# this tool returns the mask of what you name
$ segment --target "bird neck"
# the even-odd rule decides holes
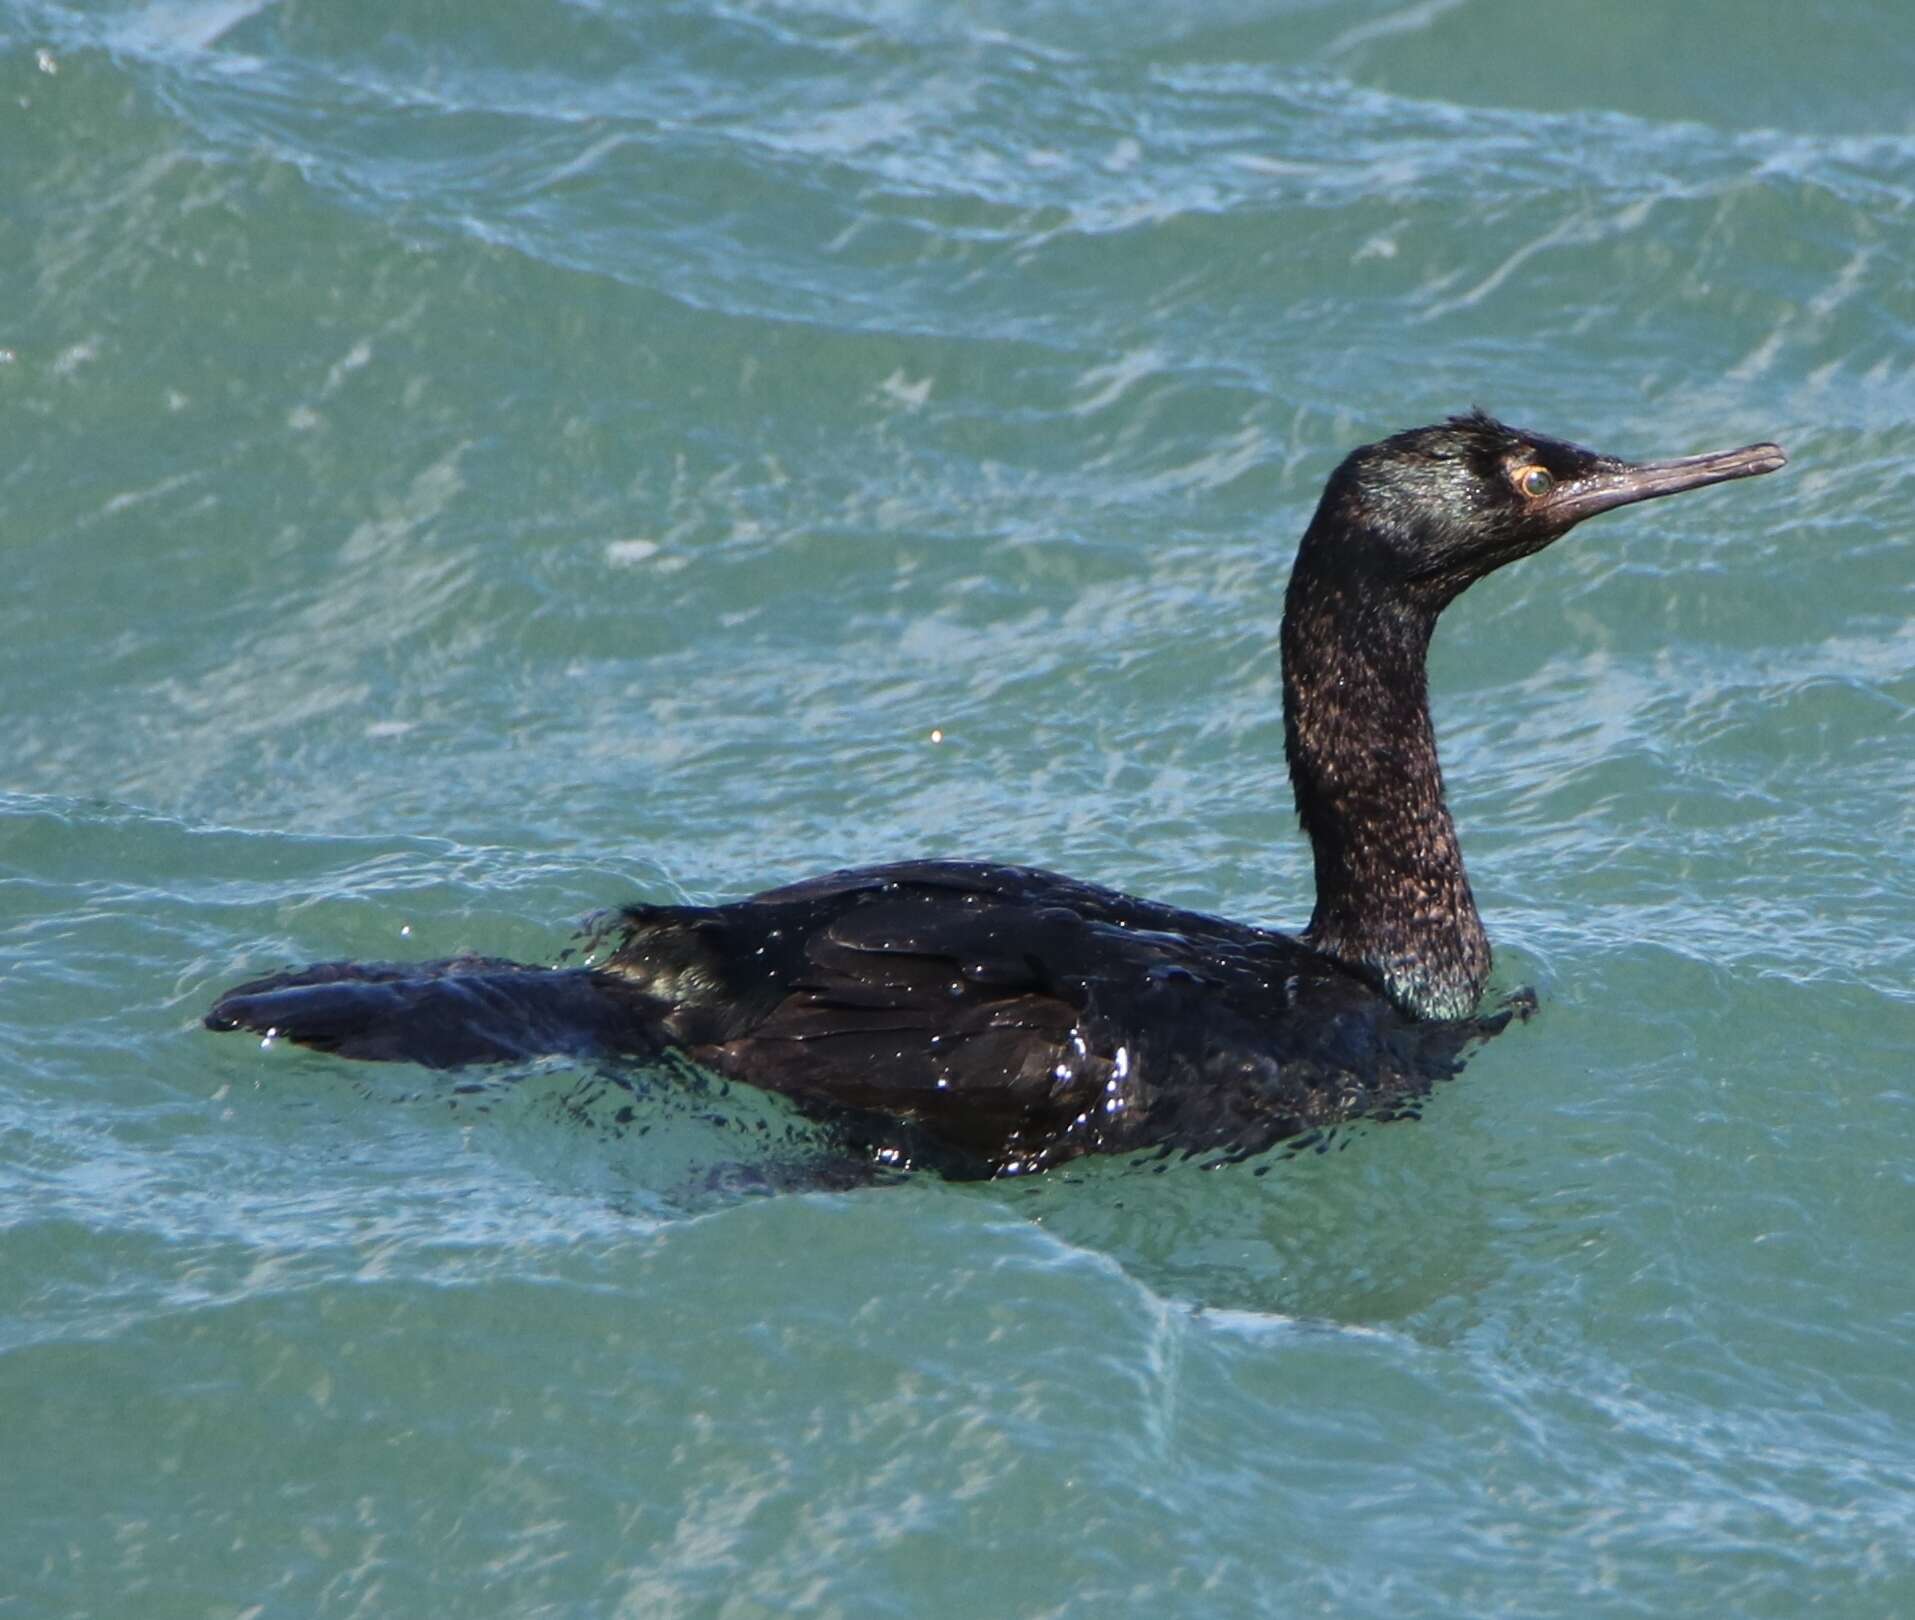
[[[1460,1018],[1472,1011],[1488,976],[1492,954],[1471,892],[1444,789],[1427,698],[1426,660],[1439,606],[1381,593],[1362,565],[1361,546],[1343,535],[1313,546],[1307,534],[1286,595],[1282,648],[1286,750],[1299,816],[1313,849],[1317,896],[1305,943],[1376,976],[1392,999],[1420,1018]]]

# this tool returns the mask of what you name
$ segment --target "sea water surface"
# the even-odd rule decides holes
[[[28,1616],[1901,1616],[1915,1612],[1915,83],[1915,18],[1905,5],[1343,0],[1137,6],[825,0],[0,0],[0,1614]],[[1474,590],[1444,620],[1431,673],[1447,774],[1504,989],[1534,985],[1542,1006],[1409,1123],[1347,1130],[1326,1151],[1216,1171],[1092,1164],[1030,1183],[759,1195],[791,1120],[723,1089],[555,1063],[467,1078],[359,1067],[198,1028],[221,986],[288,961],[484,952],[553,961],[586,913],[626,899],[726,898],[836,865],[921,853],[1015,858],[1216,912],[1301,926],[1311,877],[1283,771],[1274,634],[1292,548],[1326,473],[1350,445],[1472,405],[1624,455],[1678,454],[1775,437],[1793,457],[1782,475],[1608,516]]]

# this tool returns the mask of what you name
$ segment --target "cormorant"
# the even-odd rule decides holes
[[[683,1054],[716,1073],[784,1096],[881,1164],[925,1163],[956,1177],[1034,1172],[1085,1154],[1160,1148],[1235,1160],[1341,1119],[1411,1113],[1434,1081],[1456,1071],[1469,1044],[1502,1028],[1511,1012],[1476,1013],[1492,960],[1445,800],[1426,693],[1426,654],[1439,613],[1474,580],[1550,544],[1583,519],[1617,506],[1779,469],[1787,458],[1773,443],[1661,462],[1631,463],[1501,423],[1478,411],[1355,449],[1332,473],[1299,548],[1286,593],[1281,638],[1286,753],[1300,819],[1315,854],[1316,909],[1300,937],[1152,903],[1044,871],[996,864],[928,860],[837,872],[718,906],[631,906],[611,917],[612,950],[593,966],[548,968],[472,956],[419,964],[326,963],[272,974],[234,987],[206,1015],[208,1028],[252,1030],[344,1056],[446,1067],[548,1054]]]

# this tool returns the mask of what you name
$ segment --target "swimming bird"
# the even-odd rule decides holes
[[[1513,1007],[1479,1013],[1492,959],[1445,797],[1427,696],[1426,657],[1439,614],[1472,583],[1613,507],[1780,469],[1787,458],[1774,443],[1666,461],[1629,462],[1507,425],[1477,411],[1355,449],[1334,469],[1300,544],[1285,596],[1280,638],[1286,755],[1298,812],[1315,859],[1315,911],[1299,936],[1154,903],[1035,868],[933,859],[841,871],[718,905],[629,905],[597,930],[607,953],[587,966],[548,968],[477,956],[410,964],[332,962],[274,973],[228,990],[205,1017],[213,1030],[244,1029],[348,1057],[447,1067],[549,1055],[684,1057],[712,1072],[784,1096],[874,1163],[929,1166],[956,1177],[1033,1173],[1087,1154],[1159,1149],[1235,1160],[1348,1118],[1414,1113],[1435,1080],[1456,1072],[1469,1046],[1504,1027]]]

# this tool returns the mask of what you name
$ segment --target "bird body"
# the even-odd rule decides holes
[[[547,969],[472,957],[427,964],[319,964],[236,986],[213,1011],[217,1026],[262,1029],[344,1056],[452,1067],[554,1053],[657,1055],[675,1049],[721,1074],[785,1096],[887,1163],[929,1163],[957,1177],[1030,1172],[1086,1154],[1164,1147],[1234,1159],[1340,1119],[1411,1111],[1433,1082],[1455,1071],[1465,1045],[1508,1020],[1419,1021],[1380,996],[1374,980],[1287,935],[1140,899],[1040,870],[987,863],[925,861],[838,872],[720,906],[633,906],[600,921],[607,952],[593,967]]]

